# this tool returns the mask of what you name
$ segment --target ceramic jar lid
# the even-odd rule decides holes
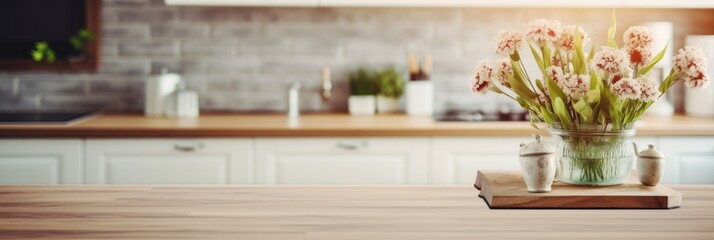
[[[543,141],[540,135],[534,134],[535,141],[528,144],[520,144],[521,147],[519,155],[522,156],[528,156],[537,155],[550,154],[555,153],[555,148],[550,144],[546,141]]]
[[[638,157],[653,158],[664,158],[665,156],[660,152],[656,150],[652,144],[650,144],[649,146],[648,144],[648,149],[646,149],[637,154]]]

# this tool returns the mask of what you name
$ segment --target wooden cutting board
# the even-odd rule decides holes
[[[520,171],[478,171],[474,186],[481,191],[479,195],[486,201],[490,208],[534,208],[557,209],[561,208],[568,209],[596,208],[613,209],[666,209],[677,208],[681,206],[682,194],[662,185],[652,187],[641,185],[633,175],[622,185],[606,187],[596,187],[572,185],[555,181],[552,187],[552,191],[547,193],[528,193]]]

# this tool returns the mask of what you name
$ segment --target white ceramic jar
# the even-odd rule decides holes
[[[551,191],[553,181],[557,181],[556,174],[558,162],[556,152],[554,147],[546,141],[542,140],[541,135],[534,135],[535,141],[528,144],[521,144],[519,161],[521,166],[522,174],[527,187],[528,192],[538,193],[542,193]]]
[[[663,175],[664,171],[664,155],[656,150],[655,150],[654,146],[650,144],[647,149],[642,151],[638,153],[637,166],[637,171],[639,180],[643,185],[650,186],[656,186],[660,181]]]

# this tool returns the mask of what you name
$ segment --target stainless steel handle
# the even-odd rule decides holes
[[[346,150],[358,150],[366,148],[368,145],[369,144],[365,141],[362,141],[358,142],[338,142],[337,145],[339,147]]]
[[[178,143],[174,144],[174,149],[179,151],[186,152],[192,152],[203,149],[204,146],[203,143],[198,142],[200,143],[187,144],[183,143],[185,144]]]

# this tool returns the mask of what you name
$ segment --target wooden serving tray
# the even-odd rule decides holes
[[[520,171],[478,171],[474,186],[481,191],[479,195],[486,201],[490,208],[513,208],[580,209],[586,208],[601,209],[669,209],[681,207],[682,194],[662,185],[652,187],[641,185],[633,175],[622,185],[606,187],[596,187],[572,185],[554,181],[551,192],[545,193],[528,193]]]

